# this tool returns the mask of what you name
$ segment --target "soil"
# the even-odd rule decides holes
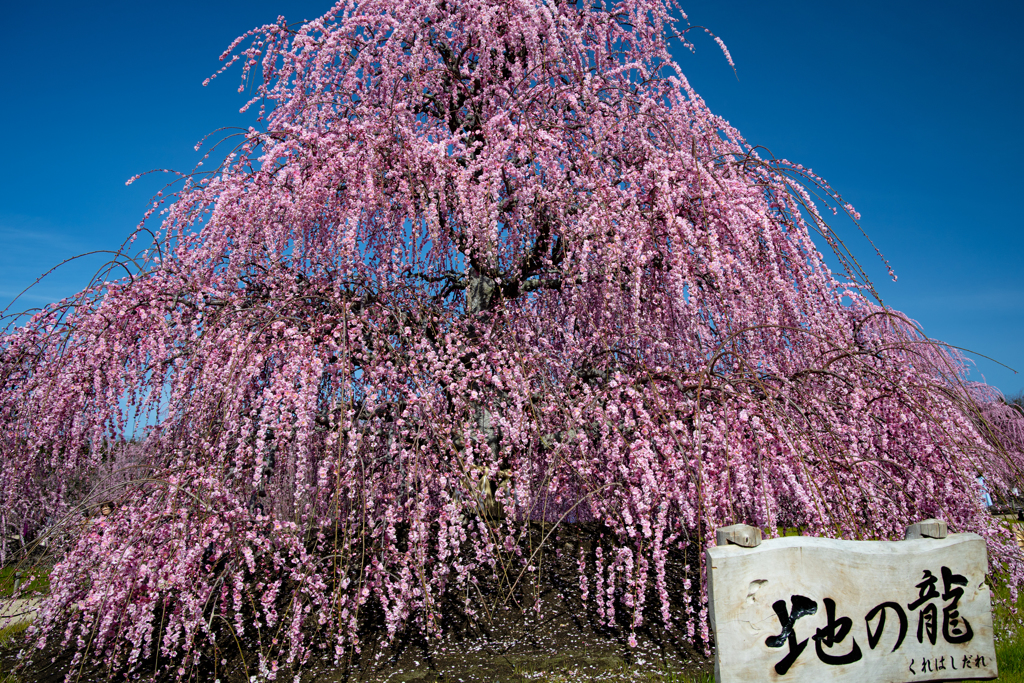
[[[581,599],[577,561],[581,550],[593,560],[594,548],[611,536],[607,529],[594,524],[561,525],[551,536],[537,564],[539,570],[512,592],[493,581],[481,581],[482,618],[470,621],[454,606],[444,614],[445,635],[429,639],[413,628],[390,644],[386,643],[382,618],[370,616],[364,629],[362,654],[336,667],[328,656],[312,659],[298,671],[279,671],[278,680],[291,682],[298,673],[302,683],[407,681],[477,683],[550,679],[562,681],[628,680],[631,674],[643,681],[646,673],[698,675],[701,681],[713,668],[702,643],[691,643],[679,625],[666,629],[661,622],[657,597],[648,598],[644,625],[636,629],[637,647],[628,646],[630,633],[624,609],[617,610],[624,620],[610,627],[598,621],[593,598],[586,602]],[[16,638],[0,649],[0,682],[4,672],[13,671],[18,682],[62,683],[68,673],[73,653],[52,648],[38,650],[28,647],[24,638]],[[259,653],[243,639],[241,643],[225,641],[216,661],[192,673],[191,680],[227,683],[251,683]],[[670,555],[666,575],[673,615],[682,615],[688,602],[695,607],[697,555],[694,547]],[[125,680],[125,674],[98,666],[80,668],[70,680],[85,681]],[[524,543],[536,548],[551,526],[534,524]],[[171,680],[161,663],[159,674],[132,672],[130,680],[156,681]],[[694,591],[682,589],[688,577]]]

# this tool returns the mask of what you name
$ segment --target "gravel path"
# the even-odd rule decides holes
[[[31,599],[0,599],[0,630],[4,629],[11,625],[30,621],[34,618],[39,606],[40,598],[33,598]]]

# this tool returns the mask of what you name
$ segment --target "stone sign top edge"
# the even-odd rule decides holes
[[[882,540],[850,540],[808,536],[793,536],[765,539],[757,547],[743,547],[731,544],[706,548],[706,552],[712,559],[740,555],[750,555],[788,548],[826,548],[851,552],[874,554],[902,553],[914,549],[937,549],[972,541],[985,541],[979,534],[969,533],[952,533],[943,539],[924,538],[909,540],[888,541]]]

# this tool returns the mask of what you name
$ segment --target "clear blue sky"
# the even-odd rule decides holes
[[[1017,34],[1024,23],[1024,2],[783,2],[702,0],[683,4],[693,23],[707,26],[725,40],[737,64],[738,81],[711,39],[694,33],[698,53],[677,55],[685,72],[713,109],[740,129],[749,141],[811,168],[829,180],[863,215],[862,225],[891,262],[899,278],[894,284],[852,224],[835,225],[867,267],[886,303],[910,314],[930,336],[992,357],[1023,372],[1018,375],[978,357],[975,371],[1009,395],[1024,390],[1024,221],[1019,207],[1024,183],[1024,43]],[[0,53],[6,94],[0,113],[6,160],[0,167],[0,308],[44,270],[69,256],[95,249],[114,249],[128,235],[163,182],[158,176],[125,188],[127,177],[154,168],[190,169],[200,156],[191,149],[200,138],[220,126],[248,125],[249,118],[238,115],[237,70],[202,88],[202,80],[219,67],[217,56],[234,37],[283,13],[291,22],[317,16],[330,6],[325,2],[182,0],[174,4],[126,2],[73,3],[59,0],[44,6],[8,2],[0,28]],[[103,260],[92,258],[62,269],[23,299],[26,307],[56,300],[81,288]]]

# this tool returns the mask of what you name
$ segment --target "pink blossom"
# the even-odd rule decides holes
[[[1010,488],[1021,467],[1018,426],[964,385],[963,359],[921,335],[908,317],[881,305],[822,217],[835,206],[858,215],[824,180],[799,165],[763,157],[693,91],[667,48],[678,8],[672,0],[625,0],[609,12],[599,6],[370,0],[340,5],[296,30],[282,20],[248,32],[224,53],[261,103],[262,131],[245,131],[228,157],[184,177],[165,208],[150,259],[128,260],[74,297],[6,328],[0,344],[0,511],[52,537],[61,554],[35,632],[38,643],[56,642],[130,670],[157,653],[168,677],[189,669],[218,637],[232,631],[257,638],[263,674],[301,666],[324,647],[340,661],[358,648],[366,613],[382,613],[389,638],[409,628],[439,634],[441,605],[462,603],[473,616],[482,577],[520,577],[541,565],[522,537],[527,522],[593,523],[606,531],[579,560],[581,594],[601,622],[641,626],[650,599],[665,625],[709,642],[702,565],[687,568],[685,605],[671,604],[666,568],[671,556],[712,544],[716,527],[737,522],[852,538],[900,538],[905,525],[929,516],[986,536],[993,568],[1024,580],[1020,550],[978,503],[973,481],[979,468],[992,488]],[[101,524],[83,524],[82,512],[109,498],[119,505]],[[818,248],[831,248],[840,266],[830,272]]]

